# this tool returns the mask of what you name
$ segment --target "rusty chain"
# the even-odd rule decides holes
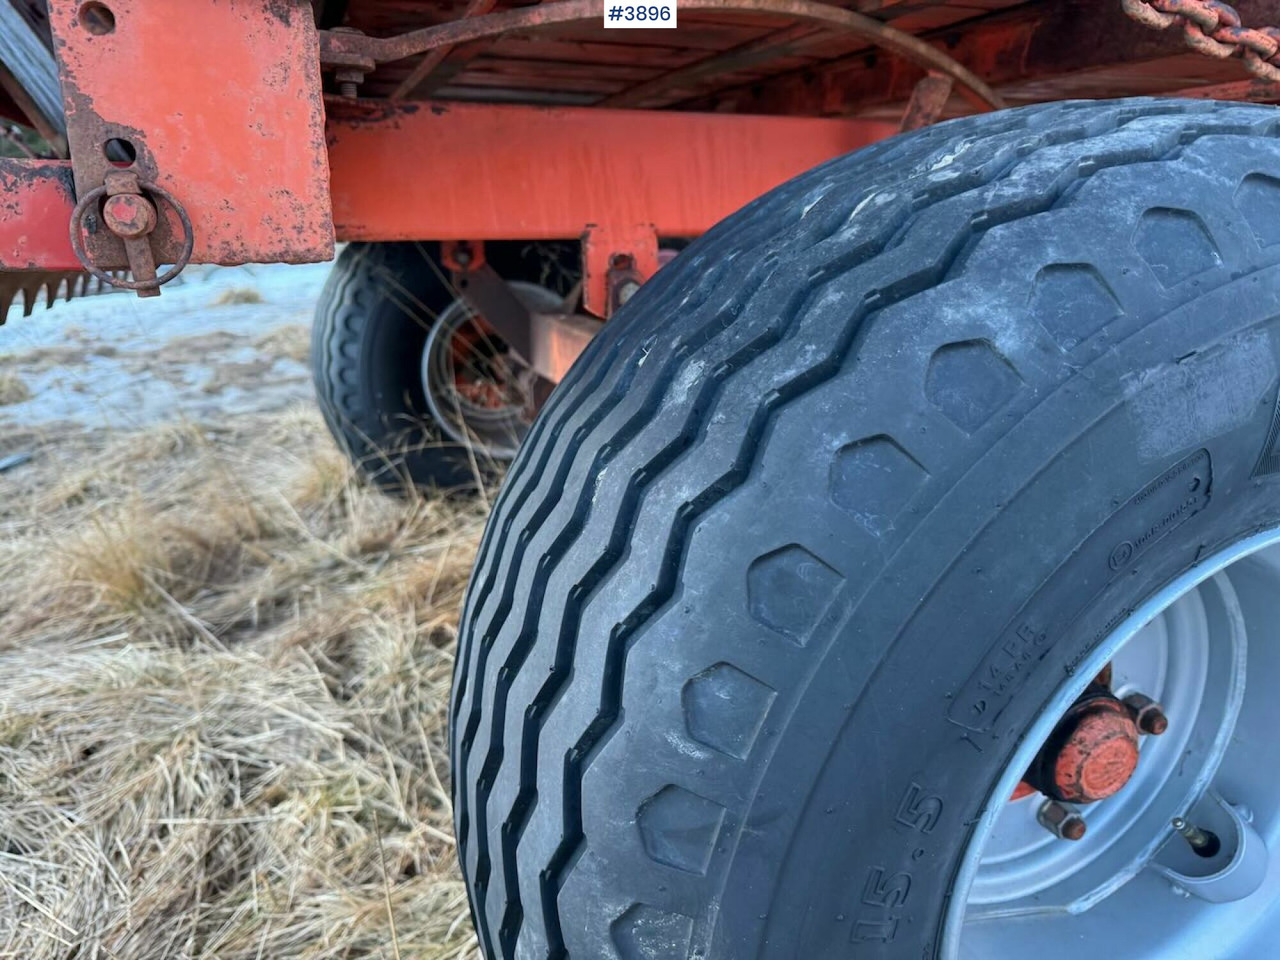
[[[1233,7],[1219,0],[1120,0],[1125,13],[1133,19],[1148,26],[1161,30],[1181,26],[1187,45],[1200,53],[1219,59],[1239,57],[1252,74],[1267,81],[1280,82],[1280,29],[1273,27],[1248,28],[1243,26],[1239,14]]]

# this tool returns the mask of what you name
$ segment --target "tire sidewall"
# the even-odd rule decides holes
[[[1025,730],[1077,665],[1129,614],[1196,563],[1259,530],[1280,524],[1276,479],[1252,475],[1271,433],[1277,402],[1275,375],[1279,355],[1275,296],[1248,296],[1280,285],[1280,271],[1272,268],[1194,300],[1105,356],[1094,375],[1066,383],[990,450],[935,510],[836,626],[776,744],[744,823],[768,822],[769,831],[742,830],[724,888],[752,895],[723,899],[711,939],[713,956],[935,958],[941,948],[942,922],[966,845]],[[1165,432],[1178,442],[1157,452],[1150,445],[1161,401],[1175,389],[1210,398],[1235,364],[1266,369],[1266,386],[1230,432],[1198,432],[1192,421]],[[1049,458],[1017,456],[1033,435],[1072,436],[1076,439]],[[940,578],[929,577],[940,544],[966,544]],[[867,673],[878,644],[884,654],[860,693],[847,680]],[[1016,498],[1002,504],[1002,490],[1016,490]],[[1190,355],[1185,365],[1159,359]],[[1258,372],[1234,371],[1257,384]],[[1144,379],[1114,373],[1147,370]],[[984,496],[996,513],[975,506]]]

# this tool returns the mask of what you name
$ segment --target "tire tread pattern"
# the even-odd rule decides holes
[[[969,256],[992,228],[1067,205],[1085,180],[1105,168],[1175,159],[1186,145],[1205,135],[1275,136],[1278,122],[1270,109],[1149,99],[1102,104],[1067,102],[942,124],[830,162],[767,194],[707,233],[637,296],[590,348],[552,398],[513,466],[482,541],[462,619],[451,720],[458,844],[481,942],[490,957],[568,957],[560,892],[588,848],[581,819],[584,772],[618,726],[629,646],[675,592],[691,528],[712,507],[748,481],[778,411],[834,376],[856,351],[859,339],[881,311],[963,273]],[[717,399],[730,383],[775,354],[784,370],[762,393],[732,454],[668,515],[659,576],[608,637],[601,675],[590,679],[602,691],[592,717],[572,738],[546,742],[550,722],[573,684],[583,605],[616,577],[647,502],[678,466],[697,458]],[[821,356],[804,355],[798,334],[803,318],[818,307],[825,284],[856,271],[867,275],[866,294]],[[528,702],[511,695],[535,649],[546,649],[552,666]],[[550,754],[565,757],[558,795],[538,795],[539,761]],[[626,483],[606,503],[601,474],[626,462]],[[558,570],[580,571],[567,598],[547,593]],[[695,364],[702,372],[676,415],[670,400]],[[583,537],[596,515],[611,517],[607,537]],[[528,829],[539,805],[559,831]],[[543,630],[547,605],[563,605],[554,631]],[[501,779],[519,785],[514,796],[497,788]]]

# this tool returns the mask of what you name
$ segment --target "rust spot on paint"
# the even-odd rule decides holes
[[[195,237],[194,262],[311,261],[331,258],[333,241],[323,107],[314,20],[307,0],[262,0],[258,3],[228,3],[224,0],[184,0],[180,23],[168,5],[148,0],[111,0],[118,28],[103,37],[89,34],[77,23],[78,1],[52,0],[50,18],[61,75],[78,195],[101,185],[106,174],[122,163],[175,196],[191,214]],[[164,212],[152,239],[159,260],[172,260],[181,248],[181,231]],[[123,245],[105,232],[89,241],[94,262],[108,270],[125,264]],[[128,152],[109,157],[102,148],[112,137],[128,141],[136,158],[128,163]],[[212,76],[237,80],[224,97],[208,96]],[[216,61],[209,62],[209,49],[216,49]]]

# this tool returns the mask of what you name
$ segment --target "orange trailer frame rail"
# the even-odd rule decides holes
[[[657,267],[657,236],[694,237],[740,206],[801,171],[896,132],[897,126],[884,121],[426,102],[386,104],[323,95],[320,71],[321,44],[310,5],[282,0],[184,0],[179,9],[153,0],[111,0],[111,5],[49,0],[50,22],[61,77],[70,161],[6,160],[0,170],[6,198],[0,213],[0,270],[75,270],[78,252],[92,271],[132,270],[140,291],[155,292],[155,264],[319,261],[332,258],[335,240],[584,238],[585,305],[599,316],[608,313],[607,272],[621,262],[643,277]],[[142,222],[122,225],[106,199],[138,191]]]

